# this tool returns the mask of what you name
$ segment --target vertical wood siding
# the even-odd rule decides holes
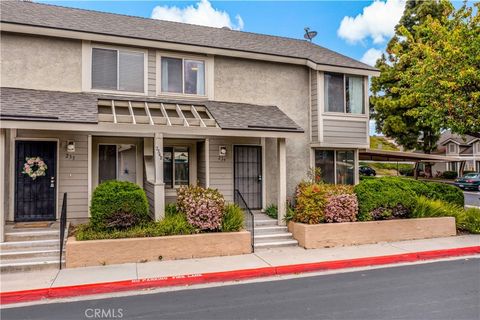
[[[149,49],[148,52],[148,95],[151,96],[155,96],[156,94],[156,50],[152,49]]]
[[[316,71],[311,70],[310,72],[311,80],[311,119],[312,141],[318,142],[318,91],[317,93],[318,87],[318,72]]]
[[[261,145],[260,138],[210,138],[210,187],[218,189],[224,196],[226,201],[233,202],[233,190],[234,186],[233,175],[234,175],[233,168],[233,145]],[[227,157],[223,160],[219,159],[219,146],[227,146]]]
[[[197,145],[197,166],[198,164],[197,170],[197,174],[198,184],[203,187],[207,186],[206,185],[206,171],[205,150],[205,142],[198,142]]]

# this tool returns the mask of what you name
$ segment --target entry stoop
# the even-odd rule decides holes
[[[298,241],[293,238],[292,234],[288,231],[286,226],[279,226],[276,219],[274,219],[259,211],[254,211],[254,221],[255,225],[254,232],[254,249],[265,249],[272,248],[285,247],[298,246]]]
[[[2,273],[39,270],[48,269],[55,269],[59,267],[60,243],[59,245],[60,233],[59,223],[39,223],[38,225],[32,224],[27,225],[17,224],[9,224],[5,226],[5,242],[0,243],[0,270]]]

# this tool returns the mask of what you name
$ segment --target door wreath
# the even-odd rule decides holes
[[[34,180],[38,177],[44,176],[46,175],[46,171],[48,167],[45,163],[41,157],[25,157],[26,161],[23,167],[23,169],[22,173],[27,175]]]

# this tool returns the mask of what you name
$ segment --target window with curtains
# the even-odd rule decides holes
[[[325,73],[324,82],[325,111],[328,112],[344,113],[359,114],[365,114],[364,97],[364,77],[358,76],[330,73]]]
[[[144,65],[145,53],[138,51],[122,50],[102,48],[92,48],[92,89],[121,91],[132,92],[144,92],[145,88],[144,77],[145,79],[145,69]]]
[[[164,182],[166,188],[175,188],[179,187],[183,185],[189,185],[189,151],[188,147],[165,147],[163,155],[164,167]]]
[[[161,57],[161,93],[170,93],[187,94],[205,96],[205,62],[206,61],[167,57]]]
[[[327,183],[338,184],[355,184],[355,154],[353,150],[315,150],[315,167],[320,169],[322,180]]]

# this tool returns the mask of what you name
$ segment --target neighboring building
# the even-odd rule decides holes
[[[313,165],[320,167],[327,182],[358,183],[358,150],[369,148],[368,77],[378,75],[377,69],[307,41],[243,32],[25,2],[3,1],[1,5],[1,102],[0,171],[3,221],[55,220],[59,217],[63,194],[68,192],[68,216],[71,221],[88,219],[89,200],[95,187],[104,180],[117,179],[135,182],[144,188],[148,196],[152,217],[163,218],[165,203],[175,201],[175,188],[184,184],[196,184],[219,189],[228,201],[233,201],[235,190],[239,190],[252,209],[261,209],[272,203],[278,204],[280,224],[284,215],[287,196],[292,196],[296,185]],[[34,179],[22,173],[26,157],[38,157],[48,164],[47,175]]]
[[[437,144],[438,148],[434,153],[444,155],[456,160],[460,159],[461,161],[452,161],[445,163],[436,163],[433,169],[440,172],[447,171],[453,171],[460,172],[460,163],[465,160],[465,166],[464,171],[480,171],[480,139],[469,135],[463,136],[451,133],[450,131],[445,131],[441,136]]]

